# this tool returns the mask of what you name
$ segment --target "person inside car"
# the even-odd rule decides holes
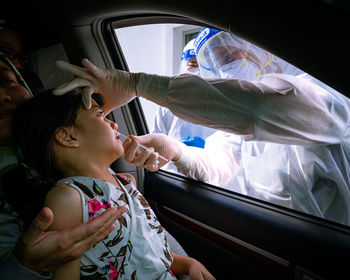
[[[23,233],[24,227],[28,227],[33,222],[27,232],[33,232],[33,238],[37,238],[34,234],[34,229],[37,229],[35,233],[40,234],[48,228],[49,224],[37,222],[38,218],[34,218],[40,210],[43,197],[35,197],[36,203],[29,202],[25,213],[16,213],[9,204],[13,202],[10,198],[16,195],[8,194],[7,199],[1,198],[2,212],[1,223],[0,244],[0,263],[10,256],[9,261],[15,260],[11,252],[19,236]],[[42,252],[42,258],[30,260],[30,264],[34,271],[40,273],[48,272],[61,263],[60,257],[70,259],[68,255],[73,254],[79,255],[88,248],[89,244],[96,243],[102,238],[102,232],[97,228],[105,223],[107,226],[112,224],[114,219],[121,215],[122,211],[111,210],[94,221],[95,226],[85,226],[79,227],[70,234],[65,234],[65,237],[52,238],[55,242],[60,240],[69,246],[71,250],[57,249],[57,255],[51,254],[51,258],[47,257],[46,252]],[[21,35],[13,25],[7,24],[2,20],[0,24],[0,50],[4,51],[2,59],[12,70],[15,73],[18,80],[27,90],[32,95],[43,91],[44,87],[38,76],[30,69],[22,52],[22,42]],[[35,187],[42,187],[41,176],[34,171],[24,168],[24,163],[19,164],[19,159],[20,153],[15,153],[10,151],[11,157],[1,157],[1,169],[7,172],[1,172],[1,179],[0,186],[13,185],[25,185]],[[27,235],[25,233],[24,237],[20,239],[16,248],[16,256],[25,267],[29,267],[29,260],[32,256],[31,249],[43,250],[44,246],[52,247],[49,242],[42,242],[43,245],[36,244],[32,249],[32,239],[28,238],[23,238]],[[24,268],[16,269],[17,261],[9,264],[1,264],[1,270],[4,275],[12,270],[7,266],[10,265],[20,274],[13,274],[10,276],[19,279],[30,279],[30,277],[42,277],[36,275]],[[176,253],[187,256],[186,252],[176,239],[165,229],[165,232],[171,248]],[[1,122],[2,124],[1,136],[8,144],[10,122],[10,118],[4,117]],[[51,209],[43,208],[37,217],[42,217],[52,221],[52,213]],[[1,104],[1,109],[7,111],[8,104],[13,110],[20,104],[12,101]],[[81,236],[85,229],[91,231],[91,235]],[[72,236],[76,235],[76,244],[74,244]],[[178,279],[187,279],[187,276],[179,276]],[[4,148],[7,154],[7,143]],[[60,232],[57,232],[58,235],[64,235]],[[24,239],[29,241],[24,244]],[[50,249],[46,251],[50,254]],[[23,174],[20,177],[18,173]],[[15,177],[17,182],[13,181]],[[23,258],[26,253],[26,259]]]
[[[27,62],[26,56],[23,54],[22,47],[22,41],[20,33],[14,28],[10,24],[5,24],[5,20],[2,20],[0,26],[0,50],[14,65],[21,75],[24,80],[26,81],[32,92],[40,92],[44,90],[44,86],[39,78],[30,68]]]
[[[62,265],[53,272],[54,279],[77,279],[81,277],[107,277],[111,279],[176,279],[173,273],[189,275],[191,279],[215,279],[201,263],[192,258],[172,253],[163,229],[148,203],[135,186],[136,180],[129,174],[115,174],[109,167],[114,161],[122,156],[124,151],[118,130],[118,125],[105,117],[103,106],[94,101],[89,111],[83,107],[81,90],[77,90],[61,96],[54,96],[50,90],[33,97],[22,104],[15,114],[13,122],[13,130],[14,140],[21,149],[26,163],[41,173],[47,181],[55,185],[49,188],[45,200],[45,205],[54,211],[54,219],[50,230],[66,230],[93,219],[111,207],[125,206],[127,210],[115,223],[115,230],[106,238],[84,253],[81,258]]]
[[[237,153],[241,158],[241,164],[233,165],[232,174],[243,172],[238,178],[244,178],[243,185],[247,194],[317,216],[350,226],[350,213],[349,166],[345,163],[349,161],[349,124],[350,104],[349,99],[307,75],[297,75],[293,68],[290,74],[272,73],[265,73],[263,66],[249,64],[249,70],[256,69],[262,73],[253,81],[238,79],[204,80],[196,76],[184,76],[168,77],[139,73],[133,73],[111,69],[100,69],[84,58],[81,67],[58,61],[57,66],[78,76],[78,78],[55,90],[55,94],[61,94],[75,87],[84,87],[88,107],[90,94],[95,91],[104,95],[106,102],[110,106],[120,106],[127,103],[137,96],[143,97],[171,110],[177,116],[187,121],[233,133],[240,137]],[[195,168],[201,165],[201,161],[183,153],[174,150],[177,146],[164,142],[155,147],[157,152],[170,160],[179,161],[189,170],[196,172]],[[197,52],[216,39],[220,32],[214,34],[205,30],[198,37]],[[159,167],[156,156],[149,161],[143,156],[144,162],[140,164],[150,166],[154,171]],[[246,56],[247,51],[241,53],[241,65]],[[216,73],[224,73],[224,67],[220,67]],[[211,68],[208,58],[204,67]],[[197,55],[198,64],[203,63]],[[202,51],[205,59],[208,52]],[[191,165],[195,161],[200,162],[196,165]],[[146,141],[155,139],[150,136]],[[224,61],[220,57],[215,61]]]
[[[1,195],[0,258],[0,272],[5,277],[13,277],[17,279],[47,279],[41,275],[50,272],[58,265],[80,255],[106,235],[108,226],[112,229],[112,224],[122,213],[124,209],[112,209],[100,216],[89,225],[81,225],[70,232],[68,231],[46,232],[54,216],[50,208],[41,209],[40,199],[36,198],[37,203],[35,208],[32,202],[28,203],[27,211],[23,213],[16,213],[10,204],[11,200],[16,195],[8,194],[7,198]],[[32,96],[32,92],[36,93],[43,91],[43,85],[34,72],[29,71],[24,61],[21,58],[21,39],[18,31],[3,25],[0,29],[0,46],[13,60],[9,60],[5,55],[1,55],[1,63],[3,71],[1,86],[2,100],[0,110],[1,114],[1,129],[0,133],[1,143],[1,178],[0,187],[15,192],[15,188],[6,188],[7,185],[23,185],[40,186],[40,175],[31,170],[23,168],[24,164],[20,160],[20,154],[12,147],[9,130],[13,111],[21,102]],[[185,251],[175,238],[165,230],[170,246],[173,251],[183,255],[187,255]],[[44,233],[51,238],[42,238],[40,242],[36,240]],[[18,242],[14,254],[10,253]],[[16,68],[12,63],[16,63],[21,70]],[[60,244],[64,244],[64,248],[60,248]],[[179,279],[187,279],[184,275]],[[30,227],[23,233],[25,227]],[[14,183],[14,178],[19,179]],[[18,84],[23,86],[14,87]],[[26,90],[22,95],[24,87]],[[24,176],[19,176],[19,172]],[[9,179],[5,182],[5,177]],[[40,210],[38,216],[34,218]],[[32,256],[36,254],[36,259]],[[22,238],[17,239],[23,234]]]
[[[14,110],[22,103],[32,97],[30,90],[12,63],[0,51],[0,128],[0,173],[1,177],[0,184],[0,221],[0,245],[0,274],[5,279],[48,279],[52,276],[48,273],[61,264],[77,258],[85,251],[104,238],[114,229],[113,222],[126,210],[122,207],[110,209],[89,224],[82,224],[70,230],[62,231],[47,231],[53,220],[53,212],[47,207],[37,209],[36,216],[29,222],[28,227],[24,232],[23,218],[13,208],[5,194],[12,187],[3,184],[5,176],[21,166],[20,153],[12,146],[10,128]],[[34,178],[30,174],[23,182],[28,185]],[[20,177],[17,172],[13,178]]]

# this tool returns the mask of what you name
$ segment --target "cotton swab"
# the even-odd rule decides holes
[[[150,149],[143,145],[139,143],[138,142],[138,146],[145,150],[147,150],[151,152],[153,152]],[[159,158],[166,162],[167,163],[170,161],[164,157],[160,155],[158,155],[158,159]],[[117,132],[121,135],[120,136],[124,138],[124,140],[128,138],[129,137],[123,134],[119,131]],[[159,162],[158,163],[159,165]]]

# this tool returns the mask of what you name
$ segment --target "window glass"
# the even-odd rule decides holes
[[[230,33],[217,31],[209,31],[205,27],[180,24],[149,24],[114,29],[130,71],[170,76],[181,74],[182,64],[181,56],[188,43],[201,32],[213,32],[213,40],[206,42],[206,46],[197,52],[198,72],[192,73],[208,80],[212,78],[254,80],[266,81],[265,76],[273,73],[275,77],[286,79],[290,77],[296,82],[294,91],[289,87],[280,88],[280,83],[274,83],[277,98],[272,94],[265,97],[265,107],[270,109],[264,113],[267,117],[260,123],[255,123],[254,133],[264,140],[250,141],[241,136],[187,123],[176,117],[167,109],[140,98],[150,133],[155,132],[165,133],[192,146],[194,142],[196,147],[189,147],[193,156],[200,159],[196,171],[187,173],[186,176],[245,195],[343,224],[350,225],[349,166],[343,162],[350,162],[349,142],[346,130],[350,127],[347,120],[350,119],[350,104],[347,98],[303,71],[274,55]],[[180,174],[174,165],[170,164],[163,169]],[[186,136],[191,138],[192,144],[186,143]],[[276,114],[276,108],[283,108]],[[258,134],[257,128],[263,129]],[[295,82],[289,82],[284,85],[289,85]]]
[[[203,27],[190,25],[176,24],[149,24],[115,29],[117,37],[130,71],[135,72],[141,72],[169,76],[180,75],[181,59],[184,47],[188,44],[190,38],[194,38]],[[203,147],[205,144],[205,140],[209,135],[213,134],[216,130],[202,126],[191,124],[180,119],[173,115],[169,110],[147,100],[143,98],[139,98],[141,103],[150,133],[164,133],[188,144]],[[171,162],[161,169],[182,175]],[[143,46],[139,48],[141,41]],[[185,138],[189,138],[188,142]]]
[[[178,24],[148,24],[114,29],[130,71],[135,72],[143,72],[153,74],[171,76],[179,74],[182,51],[186,43],[185,35],[190,34],[197,34],[202,28],[197,26]],[[150,132],[154,130],[154,121],[155,115],[159,106],[140,97],[140,100],[144,111],[148,127]],[[142,43],[142,48],[139,47]],[[197,33],[193,32],[195,29]]]
[[[191,41],[193,39],[195,39],[198,33],[198,32],[194,33],[191,33],[185,34],[185,45]]]

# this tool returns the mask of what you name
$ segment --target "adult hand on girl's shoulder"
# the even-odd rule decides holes
[[[113,222],[120,217],[125,211],[125,207],[113,208],[109,209],[88,223],[82,223],[70,229],[64,230],[57,230],[47,231],[54,219],[54,214],[50,208],[44,207],[33,221],[30,227],[24,233],[17,243],[14,253],[15,256],[22,265],[35,272],[42,274],[53,271],[60,265],[71,261],[78,258],[87,250],[106,237],[114,228]]]

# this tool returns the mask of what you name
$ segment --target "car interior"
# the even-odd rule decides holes
[[[188,40],[203,27],[211,27],[233,33],[272,53],[294,65],[327,84],[345,96],[350,97],[348,70],[350,63],[350,5],[346,0],[242,1],[218,1],[205,3],[201,1],[131,1],[109,0],[93,1],[43,1],[39,0],[20,3],[6,3],[1,10],[0,17],[20,30],[28,65],[42,83],[38,85],[33,77],[33,91],[54,88],[74,77],[56,68],[55,61],[61,59],[80,66],[82,58],[87,58],[100,68],[112,68],[136,72],[151,72],[153,56],[162,56],[162,52],[138,57],[137,52],[142,53],[148,41],[137,41],[141,33],[131,33],[134,27],[147,28],[160,25],[165,38],[171,38],[171,46],[168,50],[174,58],[181,54],[184,40]],[[112,165],[111,169],[132,174],[136,178],[138,187],[150,203],[161,223],[176,239],[190,256],[201,261],[217,279],[347,279],[348,272],[347,265],[350,255],[350,226],[328,220],[188,178],[179,174],[162,170],[151,172],[133,165],[120,158]],[[128,104],[114,110],[108,117],[118,123],[119,131],[125,135],[143,135],[151,132],[152,106],[148,112],[144,100],[137,98]],[[169,62],[159,74],[174,75],[178,68],[176,62]],[[150,42],[152,37],[150,29],[140,29],[136,32],[146,32]]]

